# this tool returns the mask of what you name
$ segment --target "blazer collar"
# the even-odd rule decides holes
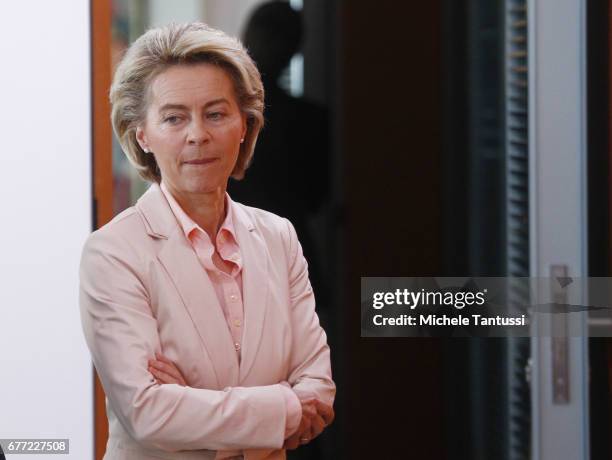
[[[144,219],[147,233],[154,238],[167,239],[157,256],[175,285],[194,323],[213,365],[218,386],[236,385],[245,381],[256,359],[263,332],[268,300],[268,260],[270,256],[265,240],[257,229],[245,208],[237,203],[232,202],[233,217],[239,245],[243,260],[243,273],[244,327],[240,367],[237,362],[234,345],[221,307],[217,299],[214,287],[185,236],[158,184],[153,184],[138,201],[136,205]]]
[[[177,228],[178,222],[158,183],[153,183],[149,188],[137,201],[136,207],[140,212],[144,219],[146,230],[149,235],[156,238],[162,238],[167,239]],[[256,228],[250,216],[228,196],[228,200],[231,208],[234,212],[232,217],[235,221],[235,225],[244,225],[250,233]]]

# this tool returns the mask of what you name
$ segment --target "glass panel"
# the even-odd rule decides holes
[[[527,161],[527,121],[526,53],[516,51],[526,51],[526,1],[449,0],[444,3],[445,69],[448,76],[446,92],[444,145],[445,233],[445,271],[450,276],[529,276]],[[530,394],[527,377],[530,348],[529,339],[472,339],[459,346],[456,339],[447,344],[448,412],[451,424],[448,460],[496,459],[521,460],[530,458]],[[524,145],[517,147],[510,136],[519,131]],[[520,75],[516,73],[516,60],[525,65]],[[517,74],[525,83],[516,87]],[[517,28],[519,19],[525,23]]]

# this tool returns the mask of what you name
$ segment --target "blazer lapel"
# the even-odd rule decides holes
[[[267,247],[263,238],[242,206],[233,202],[232,207],[234,211],[234,225],[236,230],[238,243],[243,261],[242,276],[243,285],[244,327],[239,381],[240,385],[245,381],[254,363],[262,337],[265,318],[267,310],[268,290],[268,261],[269,255]]]
[[[174,284],[201,338],[209,358],[213,365],[218,388],[230,385],[235,385],[238,381],[238,366],[236,354],[231,336],[214,288],[205,270],[201,265],[193,249],[181,230],[158,184],[153,184],[149,190],[142,196],[137,205],[148,224],[150,236],[167,239],[158,255],[158,259]]]

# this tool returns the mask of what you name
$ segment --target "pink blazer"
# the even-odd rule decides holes
[[[288,382],[299,397],[315,396],[329,405],[334,402],[335,386],[331,376],[329,347],[315,311],[315,300],[308,277],[307,265],[293,227],[288,220],[265,211],[236,203],[235,226],[243,260],[243,289],[245,321],[241,361],[239,365],[229,330],[211,283],[180,227],[158,185],[154,183],[138,202],[89,237],[83,250],[80,272],[80,311],[85,338],[107,397],[106,404],[110,431],[105,460],[184,459],[213,459],[224,450],[241,449],[248,460],[286,458],[282,449],[286,420],[286,406],[279,382]],[[177,364],[188,384],[187,388],[172,384],[158,385],[147,370],[147,361],[160,351]]]

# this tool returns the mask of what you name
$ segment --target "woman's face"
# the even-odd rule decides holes
[[[246,135],[246,117],[239,108],[232,81],[225,71],[218,66],[202,64],[172,66],[154,78],[149,89],[149,102],[144,123],[137,128],[136,137],[141,147],[153,153],[161,172],[162,179],[170,191],[180,195],[224,191],[229,177],[236,163],[242,138]]]

